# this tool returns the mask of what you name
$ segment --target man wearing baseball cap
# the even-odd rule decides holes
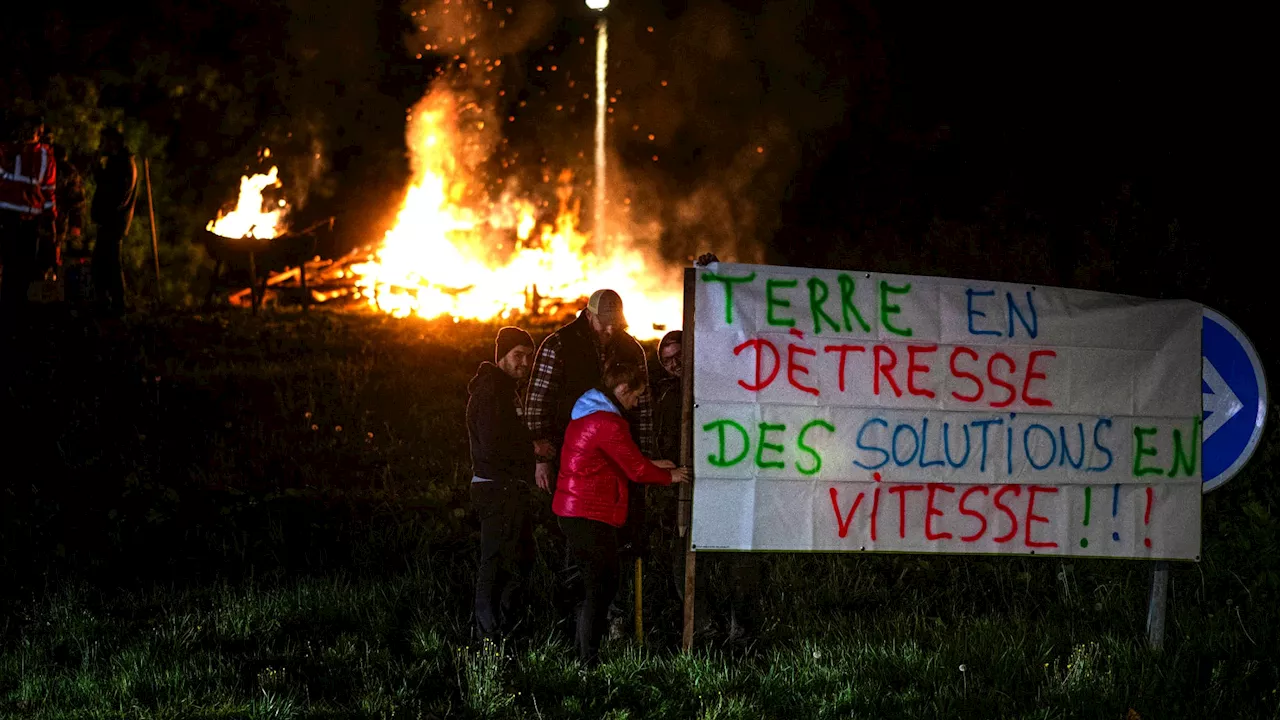
[[[534,474],[534,446],[522,417],[523,412],[518,384],[528,376],[534,349],[532,338],[522,329],[508,326],[499,330],[495,342],[494,362],[482,362],[470,383],[466,417],[473,468],[471,498],[480,520],[481,537],[475,600],[476,629],[483,639],[496,640],[500,634],[509,632],[517,621],[519,590],[533,563],[532,526],[529,513],[529,488]]]
[[[551,493],[555,475],[552,460],[558,455],[574,404],[581,395],[599,383],[606,363],[609,359],[628,360],[645,367],[645,353],[639,342],[627,333],[622,298],[612,289],[601,289],[592,294],[586,307],[573,321],[548,336],[537,350],[526,402],[526,420],[534,441],[538,458],[536,477],[539,488]],[[657,443],[650,398],[645,395],[629,419],[637,444],[647,457],[657,459]]]
[[[554,464],[559,455],[574,404],[583,394],[600,383],[607,363],[611,360],[629,361],[645,369],[646,361],[644,349],[636,339],[628,334],[622,299],[614,289],[600,289],[591,295],[587,305],[573,321],[548,336],[537,350],[526,402],[526,421],[533,438],[537,460],[535,475],[538,488],[553,494],[557,469]],[[651,460],[659,459],[651,397],[646,393],[640,396],[637,406],[625,414],[634,440],[643,454]],[[644,524],[644,502],[629,503],[627,520],[618,538],[620,555],[642,551],[641,535]],[[611,635],[619,635],[624,614],[614,601],[610,606]],[[566,556],[566,570],[572,578],[572,561]]]

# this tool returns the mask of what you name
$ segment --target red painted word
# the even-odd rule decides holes
[[[839,392],[846,392],[851,358],[865,357],[869,374],[861,377],[875,395],[936,397],[940,385],[937,379],[948,374],[960,382],[950,395],[961,402],[985,405],[992,408],[1005,408],[1018,401],[1032,407],[1054,407],[1052,399],[1042,396],[1039,381],[1047,379],[1048,361],[1057,357],[1057,351],[1040,349],[1005,352],[999,349],[961,346],[940,349],[937,344],[894,346],[883,344],[832,344],[822,346],[822,362],[816,349],[794,341],[781,348],[768,338],[759,337],[744,341],[733,349],[735,357],[749,352],[755,366],[753,376],[736,381],[742,388],[757,393],[771,386],[782,375],[790,386],[805,393],[820,397],[821,391],[813,379],[815,373],[832,364]],[[802,341],[804,334],[793,327],[789,333]]]
[[[1034,485],[982,485],[958,486],[940,483],[880,483],[876,473],[877,484],[872,491],[859,491],[846,509],[842,510],[839,489],[835,486],[828,488],[838,536],[845,539],[854,526],[866,495],[870,493],[871,501],[864,523],[867,538],[874,543],[880,540],[881,504],[896,505],[896,514],[891,508],[884,511],[892,531],[895,518],[898,539],[906,540],[910,531],[913,541],[958,540],[963,543],[974,543],[986,538],[997,544],[1016,542],[1029,549],[1057,548],[1056,542],[1037,539],[1037,528],[1050,520],[1036,512],[1037,497],[1059,493],[1059,488]],[[908,523],[909,518],[923,518],[921,523]],[[850,502],[847,492],[843,502]]]

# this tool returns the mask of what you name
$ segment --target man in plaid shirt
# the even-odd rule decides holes
[[[534,441],[537,461],[535,477],[538,487],[552,493],[555,475],[552,460],[558,456],[573,405],[582,394],[598,384],[607,359],[630,360],[646,368],[644,350],[637,340],[627,333],[621,298],[614,290],[605,289],[593,293],[587,306],[574,321],[554,332],[543,341],[537,353],[526,399],[525,418]],[[634,439],[646,457],[657,460],[657,444],[651,399],[646,392],[628,418]]]
[[[536,458],[535,477],[538,488],[553,493],[556,474],[554,459],[558,458],[573,406],[582,395],[600,382],[606,363],[611,360],[627,360],[647,369],[644,350],[637,340],[627,333],[621,298],[614,290],[605,289],[593,292],[586,307],[575,320],[551,334],[543,341],[536,355],[525,405],[525,420],[533,439]],[[657,441],[651,396],[647,392],[641,396],[635,409],[625,413],[633,438],[645,456],[657,460]],[[620,555],[644,552],[645,502],[641,495],[628,503],[628,518],[619,535]],[[619,638],[627,614],[621,610],[615,597],[610,604],[610,636]],[[573,571],[573,557],[566,552],[566,571]]]

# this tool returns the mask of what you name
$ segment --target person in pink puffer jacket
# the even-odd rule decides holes
[[[577,613],[576,642],[580,659],[588,665],[597,662],[600,642],[607,627],[607,610],[618,588],[617,530],[626,522],[630,482],[664,485],[688,481],[688,471],[668,461],[650,462],[631,438],[629,426],[621,413],[634,407],[647,391],[644,369],[636,364],[617,362],[608,364],[599,387],[586,391],[574,406],[566,433],[552,506],[583,576],[584,596]]]

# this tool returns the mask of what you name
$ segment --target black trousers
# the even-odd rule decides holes
[[[599,646],[607,628],[609,605],[617,593],[619,582],[619,569],[617,531],[613,526],[602,522],[580,518],[560,517],[559,523],[567,539],[569,549],[581,573],[583,597],[577,611],[576,644],[580,660],[587,664],[594,664],[598,659]]]
[[[124,310],[124,289],[121,256],[121,244],[127,233],[130,223],[126,221],[111,221],[98,224],[96,237],[92,253],[91,274],[97,302],[102,306],[110,310]]]
[[[37,275],[40,246],[40,231],[38,219],[25,219],[10,211],[0,209],[0,260],[3,264],[3,276],[0,280],[0,306],[7,312],[28,307],[30,284],[36,279]]]
[[[533,538],[529,507],[529,488],[523,482],[495,481],[471,483],[471,498],[480,520],[480,548],[475,590],[475,618],[480,636],[492,638],[511,629],[520,614],[520,590],[531,569],[533,560]]]

